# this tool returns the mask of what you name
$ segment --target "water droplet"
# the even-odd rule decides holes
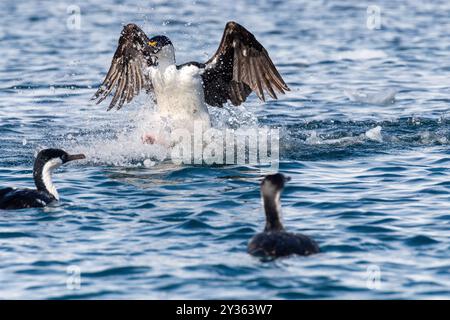
[[[143,163],[145,167],[150,168],[148,167],[153,167],[155,164],[155,162],[149,159],[146,159]]]

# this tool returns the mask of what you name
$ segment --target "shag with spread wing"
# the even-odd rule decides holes
[[[220,45],[213,57],[205,63],[192,62],[176,66],[179,71],[186,66],[197,66],[202,72],[201,77],[205,103],[211,106],[221,107],[229,101],[236,106],[242,104],[253,90],[261,100],[265,102],[265,93],[277,100],[277,92],[282,94],[289,89],[274,65],[267,51],[252,33],[236,22],[227,22]],[[173,46],[170,40],[164,36],[157,36],[149,39],[139,27],[133,24],[127,24],[123,30],[109,70],[101,86],[93,97],[99,104],[115,89],[115,92],[108,110],[116,106],[119,110],[124,104],[129,102],[145,88],[147,92],[153,90],[151,75],[148,71],[148,67],[166,65],[163,60],[173,55],[173,63],[175,63],[175,56]],[[165,55],[159,54],[164,51]],[[156,96],[157,102],[160,98]]]
[[[264,178],[261,184],[261,196],[266,218],[266,224],[263,232],[257,234],[248,242],[248,253],[257,256],[265,258],[274,258],[288,256],[294,254],[304,256],[319,253],[320,249],[314,239],[302,234],[286,232],[281,220],[281,207],[280,196],[285,184],[290,178],[278,173],[273,175],[269,175]]]

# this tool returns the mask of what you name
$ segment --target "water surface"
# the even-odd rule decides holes
[[[381,29],[370,30],[366,24],[368,3],[348,1],[242,1],[234,5],[219,1],[80,1],[80,30],[69,23],[70,1],[2,1],[0,29],[0,182],[2,186],[32,187],[32,157],[42,147],[60,147],[86,153],[90,161],[69,165],[54,175],[62,200],[57,207],[0,212],[0,298],[60,298],[162,298],[302,299],[306,298],[433,299],[450,297],[449,177],[450,7],[448,1],[377,1],[381,11]],[[263,228],[264,220],[259,198],[260,168],[249,165],[221,166],[179,166],[154,159],[161,150],[140,144],[137,133],[149,109],[145,95],[119,111],[106,112],[106,104],[97,106],[88,101],[108,69],[123,23],[137,22],[148,34],[167,34],[175,44],[179,63],[192,60],[206,61],[218,46],[225,23],[231,19],[244,24],[264,44],[292,91],[281,99],[261,104],[253,94],[243,107],[216,111],[215,118],[232,126],[271,126],[280,128],[280,171],[292,177],[282,197],[285,226],[291,230],[312,235],[320,244],[324,253],[309,258],[295,257],[264,263],[245,254],[248,239]],[[71,286],[69,270],[81,271],[81,288]],[[395,90],[395,101],[381,101],[390,90]],[[380,283],[372,281],[379,270]]]

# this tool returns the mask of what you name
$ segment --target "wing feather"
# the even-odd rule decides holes
[[[109,96],[111,92],[115,90],[114,95],[107,110],[117,107],[118,110],[126,103],[131,102],[133,98],[139,94],[144,87],[151,91],[152,85],[150,79],[145,73],[145,67],[153,65],[148,48],[149,39],[139,27],[133,24],[128,24],[123,29],[118,42],[118,46],[112,60],[110,68],[102,84],[92,98],[98,104],[105,100]]]
[[[215,54],[205,64],[205,71],[203,75],[203,79],[205,95],[205,99],[208,104],[215,106],[221,106],[229,99],[234,105],[238,105],[245,101],[250,93],[254,91],[261,101],[265,101],[265,91],[272,99],[277,99],[276,91],[282,94],[290,90],[274,65],[266,50],[249,31],[235,22],[228,22],[225,28],[220,45]]]
[[[265,84],[265,86],[267,89],[269,94],[273,99],[277,99],[277,97],[274,91],[270,82],[267,77],[267,75],[264,75],[263,79]]]

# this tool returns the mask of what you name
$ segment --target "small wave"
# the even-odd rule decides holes
[[[331,57],[336,60],[368,60],[373,59],[386,58],[387,54],[383,51],[381,50],[361,49],[359,50],[343,51],[335,54]]]
[[[380,126],[378,126],[365,132],[365,137],[366,137],[370,140],[379,142],[383,142],[383,139],[381,133],[382,127]]]
[[[83,275],[85,277],[96,277],[94,278],[101,277],[120,276],[127,275],[140,274],[145,273],[151,270],[150,267],[144,266],[126,266],[122,267],[116,267],[108,268],[103,270],[92,272],[84,272]]]
[[[349,101],[357,102],[361,102],[371,104],[383,105],[390,104],[394,103],[397,92],[395,89],[389,89],[377,92],[372,93],[364,92],[360,90],[352,90],[348,89],[344,91],[345,95],[351,100]]]
[[[438,243],[438,241],[430,237],[422,235],[418,235],[407,239],[405,242],[407,245],[415,247],[416,246],[421,246],[434,244]]]
[[[15,238],[28,238],[33,237],[31,234],[22,232],[0,232],[0,239]]]

